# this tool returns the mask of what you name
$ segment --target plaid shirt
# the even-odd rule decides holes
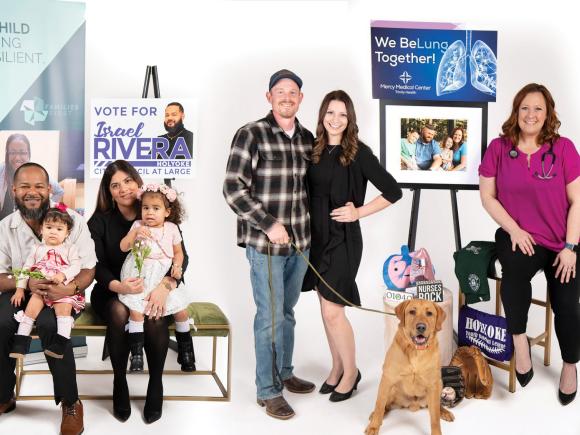
[[[254,247],[258,252],[267,253],[268,239],[265,232],[278,222],[284,225],[293,242],[302,250],[308,249],[310,245],[310,231],[306,179],[306,172],[309,164],[314,138],[311,132],[306,129],[296,120],[294,136],[290,138],[278,125],[271,111],[265,118],[248,124],[239,129],[233,139],[222,192],[227,202],[237,215],[237,244],[242,247],[249,246]],[[288,245],[271,245],[272,255],[290,255],[293,249]]]

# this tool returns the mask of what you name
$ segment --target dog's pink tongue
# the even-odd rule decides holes
[[[426,337],[422,336],[416,336],[414,342],[415,340],[416,347],[418,350],[422,350],[426,349],[426,341],[427,341]]]

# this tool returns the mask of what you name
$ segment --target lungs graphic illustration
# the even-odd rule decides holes
[[[436,87],[436,91],[438,96],[454,92],[464,87],[467,82],[467,74],[466,49],[463,41],[457,40],[448,47],[443,56],[438,69]]]
[[[470,61],[470,77],[472,86],[484,93],[492,95],[496,95],[496,80],[497,60],[495,55],[489,46],[481,40],[477,40],[471,48]]]
[[[467,82],[467,66],[469,63],[471,85],[481,92],[492,95],[496,94],[496,78],[497,60],[492,50],[485,42],[478,40],[471,46],[470,42],[471,38],[471,30],[466,33],[466,43],[460,40],[454,41],[447,49],[444,53],[438,68],[436,84],[436,92],[438,96],[455,92],[463,88]]]

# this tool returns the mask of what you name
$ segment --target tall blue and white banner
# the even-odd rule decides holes
[[[90,167],[89,172],[91,178],[100,178],[108,165],[118,159],[126,160],[132,164],[143,178],[170,179],[189,179],[195,176],[197,128],[197,105],[195,100],[182,98],[173,99],[96,99],[91,102],[90,129]]]
[[[402,23],[374,21],[371,25],[372,92],[375,99],[481,102],[495,101],[497,84],[497,31],[455,30],[455,25],[434,24],[442,28],[425,28],[425,23]],[[421,28],[410,28],[414,25]]]
[[[53,189],[53,199],[65,201],[70,207],[82,209],[84,205],[82,184],[84,180],[84,101],[85,79],[85,4],[50,0],[19,0],[15,1],[3,1],[0,16],[0,218],[11,212],[14,206],[12,195],[12,174],[22,163],[32,161],[43,165],[48,171]]]

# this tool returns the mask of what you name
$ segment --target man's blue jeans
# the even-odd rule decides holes
[[[274,387],[274,381],[272,371],[272,314],[274,310],[275,330],[275,345],[277,357],[276,364],[283,380],[290,379],[293,375],[292,361],[294,342],[294,329],[295,325],[294,308],[298,300],[307,266],[306,262],[298,253],[294,252],[289,256],[271,256],[272,274],[272,280],[274,295],[273,311],[270,289],[268,279],[268,255],[259,253],[255,248],[247,246],[246,253],[251,269],[250,273],[253,295],[257,310],[254,320],[254,329],[256,364],[256,376],[257,398],[263,400],[272,398],[282,395],[281,391]],[[303,253],[308,258],[309,250]]]

